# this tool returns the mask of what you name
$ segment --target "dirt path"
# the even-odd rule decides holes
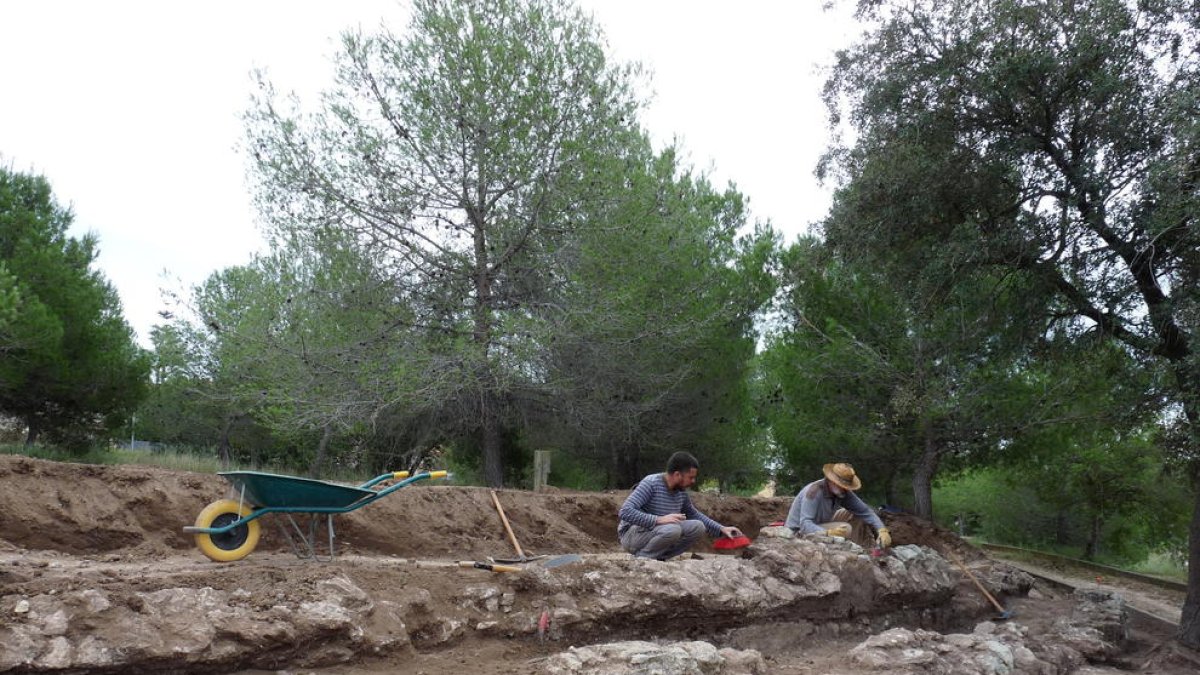
[[[1061,565],[1040,564],[1014,558],[1008,558],[1001,554],[992,553],[994,557],[1005,560],[1011,564],[1032,573],[1076,588],[1113,590],[1121,593],[1128,605],[1153,616],[1177,625],[1180,621],[1182,606],[1187,593],[1119,576],[1098,574],[1085,568],[1077,568]]]

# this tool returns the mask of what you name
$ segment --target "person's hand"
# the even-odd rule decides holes
[[[682,522],[686,520],[686,516],[681,513],[674,513],[656,517],[656,525],[664,525]]]
[[[880,548],[889,548],[892,543],[891,537],[888,528],[884,527],[879,529],[877,532],[877,543]]]
[[[736,527],[730,526],[722,526],[721,531],[722,535],[726,537],[731,538],[743,536],[742,532]]]

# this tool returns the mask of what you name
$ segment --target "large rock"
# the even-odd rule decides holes
[[[1074,626],[1093,628],[1101,634],[1107,642],[1118,646],[1123,645],[1128,638],[1128,617],[1123,596],[1111,590],[1101,589],[1081,589],[1074,590],[1075,603],[1069,623]]]
[[[600,631],[656,627],[682,632],[693,627],[709,629],[764,620],[776,621],[788,617],[834,619],[865,614],[884,615],[891,611],[911,611],[942,605],[954,592],[957,582],[946,562],[931,549],[916,546],[902,547],[902,554],[875,559],[853,543],[840,539],[767,538],[748,548],[741,557],[720,556],[664,562],[634,558],[598,561],[556,569],[532,568],[511,580],[517,592],[548,599],[555,633],[591,634]],[[488,609],[478,588],[463,591],[462,603],[478,613],[472,620],[497,622],[493,630],[504,634],[534,632],[542,606],[507,614]]]
[[[1000,624],[985,622],[978,624],[971,634],[942,634],[930,631],[895,628],[868,638],[851,650],[851,658],[860,670],[917,675],[1001,675],[1009,673],[1048,675],[1073,672],[1087,661],[1103,661],[1119,653],[1117,646],[1108,637],[1124,638],[1125,632],[1123,601],[1107,592],[1076,592],[1077,604],[1071,618],[1060,620],[1049,633],[1033,634],[1026,626],[1013,622]]]
[[[643,641],[626,641],[571,649],[546,659],[541,665],[540,671],[556,675],[583,673],[591,675],[622,675],[626,674],[663,675],[744,675],[766,673],[765,663],[758,651],[748,650],[719,649],[707,642],[699,641],[659,644]]]
[[[136,670],[140,664],[171,663],[175,668],[234,664],[272,667],[282,659],[304,665],[320,665],[348,661],[358,653],[381,653],[410,645],[400,607],[388,601],[375,601],[348,579],[340,575],[316,584],[322,600],[257,604],[246,591],[227,592],[210,588],[168,588],[116,598],[96,589],[20,598],[7,596],[0,600],[0,611],[11,611],[18,606],[28,608],[0,625],[0,670]]]
[[[335,568],[328,573],[316,571],[267,598],[253,597],[249,591],[183,587],[117,594],[95,589],[0,598],[0,670],[138,669],[139,665],[197,670],[333,664],[366,654],[419,646],[428,650],[475,634],[490,637],[533,636],[543,624],[550,639],[658,637],[677,638],[691,631],[710,631],[769,622],[807,620],[827,626],[870,624],[876,628],[918,618],[924,627],[954,596],[960,577],[933,549],[917,546],[896,546],[889,555],[874,559],[858,546],[838,537],[762,537],[738,556],[716,556],[667,562],[628,558],[596,559],[551,569],[533,565],[518,574],[487,575],[486,582],[464,585],[449,599],[410,586],[392,602],[373,598]],[[1090,635],[1085,631],[1071,638],[1085,645]]]

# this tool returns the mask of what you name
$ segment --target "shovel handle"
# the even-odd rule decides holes
[[[496,572],[519,572],[523,570],[520,567],[474,561],[459,561],[459,566],[465,568],[470,568],[481,569]]]
[[[968,568],[954,554],[947,551],[953,561],[974,583],[983,594],[991,603],[1001,615],[1006,615],[1007,611],[1003,607],[987,589],[982,584]]]
[[[491,497],[501,519],[505,530],[519,558],[525,559],[525,555],[512,529],[504,511],[499,501],[495,489],[491,490]]]

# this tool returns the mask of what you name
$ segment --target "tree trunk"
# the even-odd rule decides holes
[[[490,396],[485,396],[482,430],[482,447],[485,482],[492,488],[503,488],[503,473],[501,429]]]
[[[1065,545],[1069,543],[1069,526],[1068,515],[1065,509],[1059,509],[1056,514],[1055,523],[1055,539],[1057,544],[1061,545]]]
[[[940,460],[940,451],[934,437],[931,423],[925,423],[923,431],[924,439],[924,448],[914,472],[912,481],[916,515],[933,523],[932,488],[932,481],[936,473]]]
[[[502,441],[495,382],[491,375],[490,346],[493,325],[492,308],[492,273],[488,259],[486,218],[483,205],[487,201],[480,185],[474,202],[466,207],[469,219],[473,227],[474,261],[474,276],[473,341],[479,352],[479,377],[481,413],[480,423],[484,478],[486,483],[493,488],[503,488]]]
[[[886,496],[887,504],[898,508],[901,502],[900,495],[900,481],[897,480],[897,473],[894,471],[889,473],[886,485]]]
[[[1191,468],[1191,482],[1194,499],[1192,516],[1189,527],[1189,544],[1187,593],[1183,607],[1177,639],[1182,644],[1193,649],[1200,649],[1200,461],[1193,460]],[[1190,368],[1180,365],[1176,372],[1184,400],[1184,409],[1190,432],[1189,437],[1193,458],[1200,447],[1200,368]]]
[[[1100,516],[1094,515],[1091,520],[1091,525],[1089,533],[1089,537],[1085,547],[1083,558],[1086,560],[1094,560],[1098,553],[1099,543],[1103,522]]]
[[[329,444],[332,437],[332,424],[326,424],[323,429],[322,436],[318,444],[315,456],[310,466],[309,476],[313,478],[319,478],[321,474],[325,460]]]
[[[617,489],[628,489],[633,487],[640,481],[643,476],[639,475],[638,466],[639,454],[636,448],[625,446],[615,446],[613,452],[613,466]]]
[[[41,430],[37,420],[31,416],[26,420],[27,426],[27,434],[24,444],[25,448],[31,448],[37,441]]]
[[[241,416],[238,414],[231,414],[226,417],[221,434],[218,448],[218,452],[221,463],[222,470],[228,470],[231,465],[231,451],[232,449],[230,439],[232,428]]]
[[[1200,649],[1200,470],[1194,470],[1192,484],[1194,497],[1192,518],[1189,528],[1189,547],[1187,593],[1183,607],[1177,638],[1180,643],[1193,649]]]

